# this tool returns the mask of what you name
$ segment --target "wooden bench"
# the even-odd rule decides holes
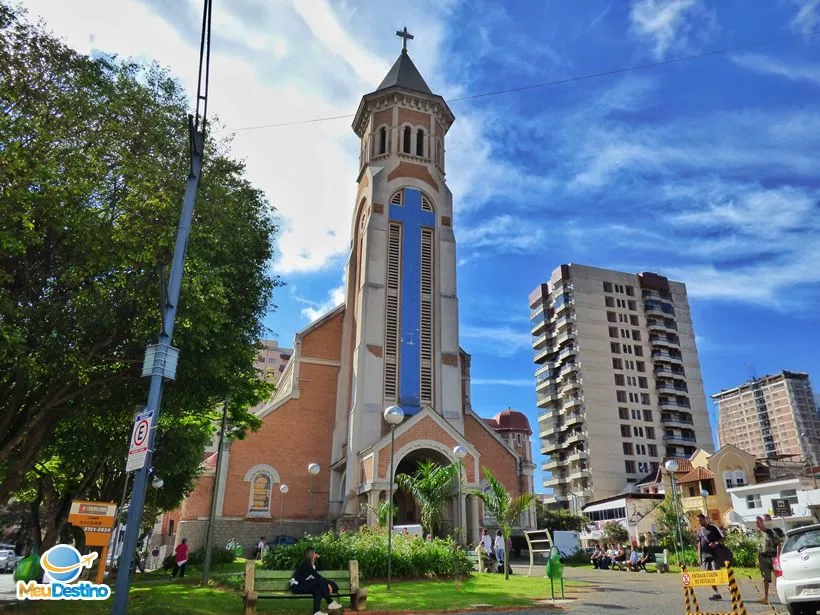
[[[661,573],[665,573],[669,572],[669,565],[666,560],[666,555],[663,553],[656,553],[654,556],[654,561],[656,568],[656,572]]]
[[[480,558],[478,554],[474,551],[468,551],[466,554],[468,560],[472,563],[473,567],[472,569],[476,571],[481,571],[480,562]]]
[[[312,594],[295,594],[291,592],[290,580],[292,576],[292,571],[268,570],[257,568],[255,560],[247,560],[245,571],[244,600],[244,615],[255,615],[257,601],[261,599],[304,599],[313,600]],[[359,586],[359,577],[358,562],[353,560],[348,563],[348,570],[339,570],[319,571],[323,577],[336,583],[340,591],[332,596],[336,600],[346,597],[350,598],[352,608],[357,611],[365,609],[368,592]]]

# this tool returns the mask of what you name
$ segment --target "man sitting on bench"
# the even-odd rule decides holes
[[[315,549],[308,547],[304,553],[304,558],[293,574],[290,582],[292,594],[313,594],[313,609],[314,615],[326,615],[321,609],[321,602],[324,598],[328,604],[328,609],[336,610],[341,608],[341,604],[331,599],[331,595],[338,592],[339,588],[336,583],[321,576],[316,570],[316,560],[320,557]]]

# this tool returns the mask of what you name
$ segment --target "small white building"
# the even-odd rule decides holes
[[[820,490],[814,480],[808,477],[797,477],[731,488],[726,491],[731,495],[733,509],[728,518],[751,528],[755,526],[755,518],[760,515],[769,514],[773,516],[774,526],[786,530],[818,522],[817,515],[820,510]],[[789,501],[792,514],[788,517],[776,517],[774,513],[773,499],[785,499]]]
[[[660,494],[628,493],[607,498],[589,503],[582,508],[582,514],[588,519],[587,524],[580,536],[583,546],[589,546],[593,543],[603,539],[603,530],[608,523],[615,522],[626,528],[629,533],[631,540],[635,541],[641,537],[650,538],[657,531],[655,526],[656,508],[663,500],[664,496]]]

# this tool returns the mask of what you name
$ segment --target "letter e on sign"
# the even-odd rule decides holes
[[[130,443],[126,471],[128,472],[140,469],[145,465],[147,451],[153,414],[153,410],[139,414],[135,418]]]

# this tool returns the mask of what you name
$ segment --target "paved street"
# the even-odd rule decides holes
[[[0,602],[13,600],[15,595],[13,575],[8,573],[0,574]]]
[[[683,593],[678,574],[639,574],[589,569],[565,568],[565,579],[587,582],[589,587],[571,589],[568,594],[569,600],[560,605],[571,615],[596,615],[623,612],[633,615],[674,615],[684,613]],[[741,594],[750,614],[761,614],[786,613],[786,609],[777,602],[776,594],[772,593],[774,607],[758,604],[759,595],[754,586],[762,587],[760,581],[751,582],[747,579],[739,579]],[[721,588],[724,601],[712,602],[706,600],[712,591],[708,588],[696,588],[700,610],[727,612],[731,610],[728,589]],[[513,566],[516,574],[526,574],[529,566]],[[539,574],[544,574],[544,567],[539,566]],[[532,615],[538,611],[525,611]],[[555,610],[544,610],[551,613]]]

